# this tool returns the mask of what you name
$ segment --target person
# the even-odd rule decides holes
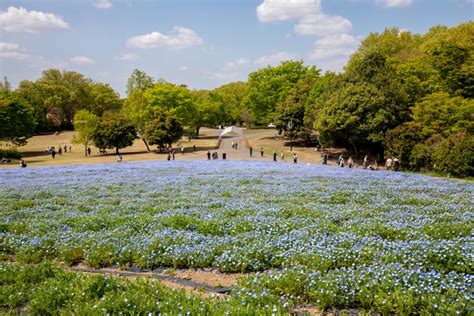
[[[233,149],[234,149],[235,143],[233,139],[231,144]]]
[[[117,156],[117,162],[120,162],[118,163],[122,162],[122,156],[123,155],[119,154]]]
[[[67,153],[67,145],[65,145],[64,148],[64,153]]]
[[[194,143],[193,148],[193,152],[197,151],[196,150],[196,145]]]
[[[251,145],[249,148],[249,152],[251,158],[252,157],[253,149]]]
[[[91,153],[91,149],[89,146],[87,149],[88,156],[90,157]]]
[[[368,157],[369,156],[365,155],[363,161],[363,168],[366,169],[367,169],[368,163]]]
[[[341,155],[340,159],[339,164],[340,167],[344,167],[344,163],[345,163],[344,159]]]
[[[55,159],[56,153],[55,148],[54,150],[54,146],[53,149],[51,151],[51,155],[53,159]]]
[[[284,152],[282,151],[280,156],[281,160],[281,162],[284,162],[285,158],[284,156]]]
[[[323,164],[326,165],[327,165],[328,161],[328,154],[326,153],[324,153],[323,158]]]
[[[168,152],[167,159],[169,162],[171,159],[171,152]]]
[[[264,150],[262,146],[260,152],[261,153],[261,157],[264,157]]]
[[[387,158],[385,166],[387,170],[391,170],[392,168],[392,164],[393,162],[391,158],[389,158],[391,157]]]
[[[181,147],[181,154],[184,155],[184,147],[185,146]]]
[[[172,159],[173,160],[175,160],[175,150],[173,150],[171,151]]]
[[[211,160],[211,154],[209,150],[207,153],[207,159],[210,160]]]
[[[351,169],[353,165],[353,161],[351,157],[349,157],[348,161],[347,161],[349,169],[350,167]]]
[[[27,165],[23,159],[20,159],[20,163],[19,161],[20,165],[21,168],[26,168],[27,166]]]
[[[277,155],[276,151],[273,151],[273,161],[276,162],[277,162]]]
[[[73,146],[69,145],[69,152],[72,152],[72,147]]]
[[[396,156],[393,160],[393,163],[394,171],[398,171],[400,167],[400,162],[398,158]]]
[[[239,142],[235,141],[234,148],[237,149],[238,149],[238,143]]]
[[[297,161],[297,154],[295,153],[293,153],[293,161],[296,165]]]
[[[62,156],[62,148],[60,145],[58,151],[59,156]]]
[[[343,155],[341,154],[338,158],[337,162],[339,166],[341,164],[341,160],[343,160]]]

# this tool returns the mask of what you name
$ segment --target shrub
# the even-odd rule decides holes
[[[433,151],[433,160],[435,164],[435,170],[461,177],[474,176],[474,137],[465,131],[463,131],[452,135],[438,144]]]
[[[21,157],[21,153],[16,149],[18,148],[14,147],[12,148],[7,148],[9,149],[4,148],[0,148],[0,157],[2,157],[12,159],[20,159]]]

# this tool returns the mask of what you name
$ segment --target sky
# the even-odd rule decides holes
[[[44,69],[55,68],[77,71],[97,82],[109,83],[123,98],[127,80],[134,68],[140,69],[156,79],[162,79],[178,84],[185,84],[194,89],[211,89],[232,81],[246,80],[249,72],[270,65],[276,65],[285,60],[303,60],[306,65],[313,65],[322,70],[340,71],[363,38],[372,32],[382,32],[387,27],[397,27],[402,30],[423,34],[433,25],[454,26],[474,19],[474,0],[30,0],[20,1],[0,0],[0,76],[7,76],[14,89],[21,80],[37,80]]]

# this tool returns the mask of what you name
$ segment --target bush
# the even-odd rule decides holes
[[[435,170],[461,177],[474,176],[474,137],[465,131],[463,131],[452,135],[438,144],[433,151],[433,159],[435,166]]]
[[[21,157],[21,153],[16,149],[18,148],[14,147],[12,148],[7,148],[9,149],[1,148],[0,149],[0,158],[2,157],[12,159],[20,159]]]

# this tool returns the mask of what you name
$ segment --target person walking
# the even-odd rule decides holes
[[[392,168],[392,164],[393,162],[391,158],[389,158],[391,157],[387,158],[385,165],[386,169],[390,171]]]
[[[209,150],[207,153],[207,159],[210,160],[211,160],[211,154]]]
[[[175,160],[175,150],[173,150],[171,151],[172,159],[173,160]]]
[[[168,152],[167,159],[169,162],[171,159],[171,152]]]
[[[297,163],[297,154],[295,153],[293,153],[293,161],[296,165]]]
[[[349,157],[348,161],[347,161],[349,169],[350,167],[351,169],[353,165],[353,161],[351,157]]]
[[[339,164],[340,167],[344,167],[344,162],[345,164],[344,159],[341,155],[340,159]]]
[[[196,145],[194,143],[193,148],[193,152],[196,152]]]
[[[277,155],[276,151],[273,151],[273,161],[276,162],[277,162]]]
[[[264,150],[262,146],[260,150],[261,156],[262,157],[264,157]]]
[[[60,145],[58,151],[59,156],[62,156],[62,148]]]
[[[64,148],[64,153],[67,153],[67,145],[65,145]]]
[[[51,155],[53,159],[55,159],[56,153],[55,149],[53,148],[51,151]]]
[[[181,154],[184,155],[184,151],[185,151],[184,147],[185,146],[181,147]]]
[[[123,155],[119,154],[117,156],[117,162],[120,163],[122,162],[122,156]]]
[[[250,157],[252,157],[253,151],[252,145],[251,147],[250,145],[249,150]]]
[[[285,160],[284,152],[282,151],[280,156],[281,160],[281,162],[284,162]]]
[[[363,161],[363,169],[367,169],[368,165],[368,157],[369,156],[365,155]]]
[[[328,164],[328,154],[326,153],[324,153],[323,158],[323,164],[326,165]]]
[[[91,153],[91,149],[89,146],[87,149],[87,153],[90,158]]]
[[[400,167],[400,162],[398,158],[396,156],[393,160],[393,165],[394,171],[398,171]]]

